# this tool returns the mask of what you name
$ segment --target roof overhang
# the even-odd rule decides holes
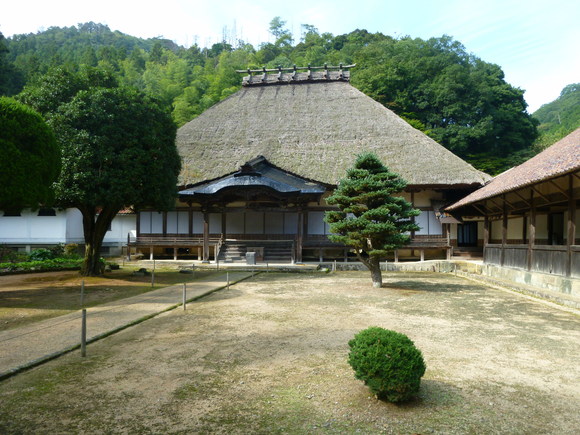
[[[238,171],[228,174],[218,178],[197,183],[179,191],[180,198],[184,200],[219,200],[225,197],[237,194],[243,197],[250,193],[260,193],[278,199],[303,197],[311,200],[319,199],[327,190],[327,186],[295,175],[271,164],[261,155],[243,164]]]

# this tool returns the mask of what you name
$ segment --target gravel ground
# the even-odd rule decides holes
[[[193,303],[187,311],[175,310],[90,345],[85,359],[74,353],[0,383],[0,433],[400,433],[570,434],[579,432],[580,324],[578,316],[521,296],[497,290],[451,275],[423,273],[389,273],[384,276],[385,288],[373,290],[368,273],[341,272],[334,274],[263,274]],[[360,329],[377,325],[407,334],[423,352],[427,368],[418,397],[407,404],[395,405],[376,400],[347,364],[348,342]]]

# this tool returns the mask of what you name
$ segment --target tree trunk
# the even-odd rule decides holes
[[[85,244],[85,253],[83,265],[81,269],[81,274],[85,276],[98,276],[104,274],[104,265],[100,260],[100,251],[104,237],[117,211],[105,208],[101,212],[96,218],[96,208],[87,208],[85,209],[80,209],[83,216],[83,224]]]
[[[363,257],[358,250],[354,250],[359,260],[370,270],[371,274],[372,283],[374,288],[382,288],[382,274],[380,268],[380,259],[377,257]]]
[[[382,273],[380,269],[380,263],[378,258],[371,258],[369,263],[370,265],[369,270],[370,268],[372,283],[373,281],[373,287],[376,288],[381,288],[382,286]]]

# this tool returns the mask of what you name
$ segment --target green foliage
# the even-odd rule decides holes
[[[33,250],[29,255],[29,260],[32,261],[42,261],[49,260],[54,258],[53,252],[51,252],[51,250],[44,248],[40,248]]]
[[[59,258],[55,258],[56,259],[39,260],[14,263],[0,263],[0,271],[10,271],[51,270],[74,269],[79,269],[83,262],[82,258],[73,259]]]
[[[45,205],[50,203],[53,199],[52,182],[57,178],[60,171],[60,152],[59,147],[52,131],[39,114],[32,109],[10,98],[0,97],[0,209],[17,210],[27,207],[35,207],[41,204]]]
[[[175,205],[177,178],[180,168],[180,160],[175,145],[176,127],[169,112],[154,99],[134,89],[116,86],[116,82],[107,71],[87,67],[76,73],[63,69],[55,69],[25,89],[21,97],[32,105],[46,110],[45,114],[54,129],[62,151],[62,172],[55,184],[56,199],[60,207],[77,207],[82,212],[86,251],[84,274],[99,274],[102,268],[98,261],[100,248],[105,234],[112,220],[118,211],[128,206],[142,207],[149,206],[167,210]]]
[[[544,105],[534,112],[533,117],[538,120],[540,124],[538,128],[540,135],[536,143],[538,151],[542,150],[556,142],[580,127],[580,83],[575,83],[567,86],[562,90],[560,96],[552,102]]]
[[[234,70],[262,66],[272,67],[298,65],[346,64],[358,63],[352,77],[353,85],[405,118],[412,125],[428,134],[461,157],[473,154],[491,153],[495,156],[508,157],[515,152],[529,148],[536,136],[536,123],[527,113],[522,91],[506,83],[501,67],[486,62],[466,52],[462,45],[448,36],[425,40],[407,37],[399,39],[362,30],[335,36],[329,33],[321,33],[312,25],[304,24],[301,41],[295,44],[283,18],[275,17],[268,27],[275,41],[260,44],[257,49],[241,40],[235,46],[225,40],[208,48],[200,48],[196,45],[185,49],[163,39],[140,39],[112,31],[106,26],[92,22],[69,28],[52,27],[38,34],[18,35],[6,40],[5,65],[9,70],[8,77],[15,77],[18,72],[29,83],[56,65],[65,65],[75,73],[83,66],[98,66],[116,77],[119,83],[135,87],[150,94],[172,109],[172,115],[178,127],[240,88],[241,78]]]
[[[488,152],[505,156],[515,151],[530,147],[537,134],[535,123],[527,112],[522,90],[515,88],[504,81],[504,73],[499,66],[487,63],[465,51],[462,45],[448,36],[426,40],[406,38],[398,39],[384,37],[362,48],[355,53],[355,60],[361,67],[353,76],[353,84],[398,114],[409,118],[409,113],[422,124],[433,138],[461,157],[475,153]]]
[[[347,177],[339,181],[338,187],[327,200],[328,204],[336,205],[339,211],[326,211],[325,221],[330,224],[330,240],[353,247],[358,257],[371,271],[374,283],[376,283],[375,276],[379,263],[388,253],[405,245],[410,239],[409,233],[420,228],[410,219],[421,213],[403,198],[392,195],[402,192],[406,186],[406,182],[398,175],[389,171],[373,153],[359,155],[352,169],[347,170]]]
[[[421,352],[417,349],[412,341],[404,334],[378,327],[371,327],[358,333],[349,343],[350,350],[348,361],[355,372],[355,377],[363,381],[379,399],[391,402],[400,402],[409,400],[418,393],[420,386],[420,381],[425,372],[426,368]]]

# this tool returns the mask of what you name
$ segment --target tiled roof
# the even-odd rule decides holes
[[[580,127],[573,132],[553,145],[524,163],[497,176],[486,185],[447,208],[447,210],[451,210],[530,185],[580,169]]]

